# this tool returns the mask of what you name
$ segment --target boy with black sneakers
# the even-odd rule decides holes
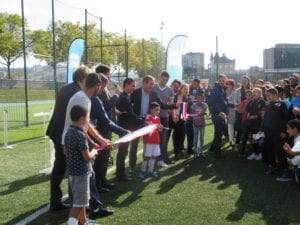
[[[285,130],[286,132],[287,114],[287,108],[284,102],[278,100],[278,92],[275,88],[271,88],[266,91],[266,96],[268,103],[265,108],[265,111],[262,124],[262,129],[265,135],[265,147],[263,151],[263,160],[269,167],[266,172],[267,175],[273,174],[275,172],[277,165],[276,161],[278,161],[281,167],[282,167],[285,173],[288,167],[287,168],[286,156],[282,150],[282,148],[286,135]]]
[[[91,160],[97,155],[97,151],[94,149],[89,152],[89,147],[88,143],[84,129],[88,122],[87,111],[83,106],[79,105],[74,105],[71,110],[70,115],[72,123],[65,136],[65,150],[69,183],[72,194],[73,199],[73,203],[72,208],[69,214],[68,225],[81,225],[86,224],[86,212],[85,208],[89,205],[89,189],[90,177],[92,173],[92,167]]]

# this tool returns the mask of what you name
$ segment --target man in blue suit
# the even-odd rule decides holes
[[[213,151],[216,158],[220,158],[222,157],[221,152],[221,148],[222,136],[224,132],[224,128],[226,121],[226,117],[228,104],[227,102],[225,88],[225,84],[227,79],[227,75],[222,74],[218,76],[218,80],[212,90],[211,95],[211,101],[212,103],[211,108],[212,112],[211,112],[213,124],[214,124],[214,136],[211,147],[210,146],[210,151]]]

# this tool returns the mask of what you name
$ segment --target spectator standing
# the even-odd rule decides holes
[[[165,71],[161,73],[159,83],[155,84],[153,88],[153,91],[157,93],[163,103],[167,104],[168,103],[173,103],[174,96],[174,92],[173,91],[167,84],[169,80],[170,76],[168,72]],[[167,132],[169,132],[165,129],[162,129],[160,133],[160,150],[161,154],[157,159],[157,165],[161,167],[167,167],[168,163],[169,164],[175,163],[169,158],[168,154],[167,143]],[[160,109],[159,117],[162,125],[163,126],[167,128],[169,127],[169,117],[168,110],[162,109]]]
[[[205,158],[205,154],[203,153],[204,149],[204,137],[206,124],[206,120],[205,115],[208,107],[206,103],[204,101],[204,96],[199,94],[196,98],[196,102],[191,105],[191,108],[192,114],[196,114],[198,115],[192,117],[194,134],[194,158],[196,158],[200,157]]]
[[[62,133],[64,128],[66,113],[66,109],[69,101],[72,96],[77,92],[81,90],[85,87],[86,78],[90,72],[89,68],[85,66],[81,66],[74,71],[73,76],[73,82],[65,86],[58,92],[55,103],[54,110],[47,129],[46,134],[53,142],[55,150],[55,158],[53,168],[50,177],[50,210],[59,210],[68,208],[61,203],[62,195],[62,191],[60,187],[62,181],[65,175],[66,169],[66,161],[65,156],[63,151],[62,140]]]
[[[211,147],[210,146],[210,151],[213,151],[216,158],[221,158],[223,157],[221,153],[221,147],[222,137],[224,133],[226,121],[228,104],[227,101],[225,89],[225,84],[227,79],[227,75],[222,74],[218,76],[218,80],[211,92],[212,112],[212,119],[214,126],[214,135]]]

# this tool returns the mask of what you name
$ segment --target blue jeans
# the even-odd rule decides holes
[[[203,125],[198,127],[194,126],[193,125],[194,137],[193,141],[194,147],[194,152],[197,153],[201,153],[203,152],[204,140],[205,129],[205,125]],[[199,142],[198,141],[199,138]],[[199,143],[199,145],[197,144]]]

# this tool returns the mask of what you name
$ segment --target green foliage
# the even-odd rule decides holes
[[[10,80],[10,67],[12,63],[20,57],[21,57],[23,53],[22,44],[22,20],[20,16],[16,14],[12,14],[2,13],[0,11],[0,28],[2,32],[0,34],[0,64],[7,66],[8,70],[8,77]]]
[[[88,24],[87,27],[78,23],[55,21],[56,59],[57,63],[67,61],[68,48],[71,42],[76,38],[85,38],[85,30],[87,30],[87,42],[88,48],[86,52],[88,61],[88,66],[93,66],[101,62],[108,65],[120,65],[125,69],[127,65],[126,57],[128,57],[128,71],[132,70],[137,72],[141,75],[150,74],[154,76],[158,76],[162,69],[162,52],[164,50],[158,40],[154,38],[147,40],[137,40],[127,36],[125,41],[124,34],[102,31],[102,43],[101,38],[100,29],[93,23]],[[10,71],[10,65],[18,58],[22,56],[22,22],[20,16],[16,15],[12,15],[5,13],[0,13],[0,28],[3,32],[0,34],[1,38],[0,47],[0,55],[3,60],[2,64],[7,65],[9,78],[11,78]],[[45,60],[49,65],[53,65],[52,52],[53,48],[52,37],[52,24],[49,24],[47,30],[26,30],[26,48],[28,52],[33,52],[34,56]],[[85,63],[85,55],[82,62]],[[102,56],[101,53],[101,43],[102,45]],[[128,46],[128,53],[126,47],[126,46]]]

